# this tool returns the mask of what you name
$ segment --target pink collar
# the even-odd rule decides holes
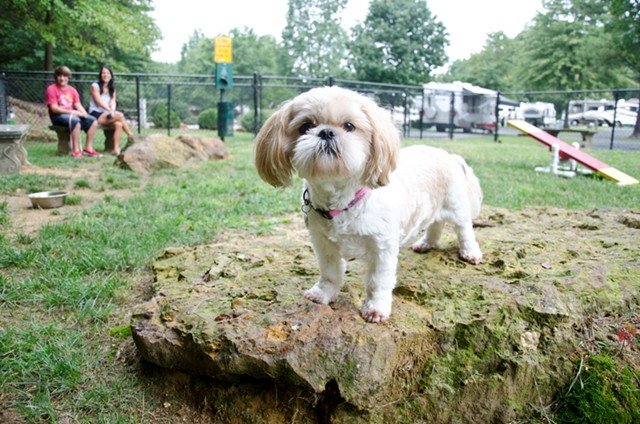
[[[307,189],[304,190],[303,197],[304,206],[310,207],[323,217],[330,220],[351,208],[355,205],[367,195],[371,190],[368,186],[364,186],[357,191],[354,197],[344,209],[326,210],[314,207],[311,202],[309,190]]]

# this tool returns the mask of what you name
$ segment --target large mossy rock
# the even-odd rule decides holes
[[[589,343],[605,343],[612,338],[612,326],[594,326],[598,319],[634,317],[640,312],[640,212],[620,211],[579,212],[554,209],[529,209],[517,212],[487,208],[477,223],[478,236],[486,261],[475,267],[457,259],[457,243],[450,234],[443,241],[443,249],[419,255],[407,250],[401,253],[392,318],[382,325],[365,323],[357,311],[363,297],[362,270],[358,262],[351,262],[343,290],[335,304],[324,306],[311,303],[300,294],[317,279],[317,266],[300,217],[269,235],[258,237],[237,231],[227,232],[209,245],[168,250],[154,265],[153,298],[135,309],[132,325],[134,340],[143,358],[161,366],[213,377],[211,400],[221,417],[254,422],[289,422],[293,419],[316,421],[330,418],[334,422],[506,422],[525,418],[532,410],[546,406],[571,380],[576,361]],[[243,383],[252,389],[237,390]]]
[[[225,159],[229,156],[224,141],[216,138],[187,135],[182,135],[175,137],[157,134],[146,136],[138,136],[139,140],[131,145],[127,145],[116,161],[117,165],[134,171],[141,174],[147,174],[160,169],[169,168],[178,168],[209,160],[213,161]]]

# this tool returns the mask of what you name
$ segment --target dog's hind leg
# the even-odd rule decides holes
[[[413,251],[417,253],[424,253],[430,250],[438,247],[440,239],[444,225],[444,221],[437,222],[433,222],[428,228],[425,235],[418,241],[412,245]]]

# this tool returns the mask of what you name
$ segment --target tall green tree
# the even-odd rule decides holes
[[[487,40],[481,52],[471,55],[469,58],[455,61],[451,66],[446,76],[446,80],[451,81],[459,80],[500,91],[509,91],[515,89],[517,82],[514,80],[512,72],[517,60],[519,49],[519,43],[514,39],[507,37],[503,32],[499,31],[488,35]]]
[[[278,75],[281,71],[278,66],[278,53],[281,48],[274,37],[270,35],[265,35],[259,36],[251,29],[246,27],[241,29],[234,28],[229,32],[233,40],[233,61],[234,73],[241,75],[252,75],[254,71],[264,75]]]
[[[341,14],[349,0],[290,0],[287,15],[287,24],[282,34],[283,51],[281,59],[288,69],[291,75],[321,78],[331,76],[340,77],[346,75],[345,67],[347,55],[347,33],[341,25]]]
[[[640,0],[611,0],[610,5],[610,11],[612,18],[608,23],[607,28],[614,36],[615,43],[621,56],[636,73],[636,78],[640,83]]]
[[[618,87],[629,84],[629,70],[620,60],[619,55],[612,47],[615,43],[610,33],[606,31],[604,23],[609,19],[606,0],[548,0],[543,2],[547,12],[536,16],[534,23],[521,34],[524,49],[518,63],[518,78],[526,83],[527,89],[540,90],[571,90]]]
[[[610,10],[612,17],[607,26],[607,30],[613,35],[613,39],[615,43],[617,52],[633,71],[636,85],[640,84],[640,0],[611,0]],[[632,135],[635,138],[640,138],[640,110],[637,116],[636,121]]]
[[[0,51],[0,67],[14,69],[50,70],[57,65],[63,63],[75,69],[95,69],[98,64],[107,62],[120,71],[139,70],[152,61],[150,55],[155,44],[161,35],[158,28],[149,14],[153,9],[151,0],[114,0],[107,2],[99,0],[2,0],[0,10],[0,38],[3,47]]]
[[[358,79],[378,82],[408,84],[421,84],[430,81],[433,70],[443,65],[447,59],[445,48],[448,43],[448,35],[443,24],[433,16],[425,0],[372,0],[364,23],[355,27],[351,49],[350,65],[354,68]]]
[[[210,75],[215,72],[215,64],[213,60],[213,49],[214,43],[212,38],[208,38],[200,30],[195,30],[186,43],[181,47],[181,58],[177,64],[177,68],[178,72],[186,74],[197,74]]]

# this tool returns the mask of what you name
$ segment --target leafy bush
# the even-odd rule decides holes
[[[217,109],[213,108],[209,108],[201,112],[198,118],[198,124],[201,129],[208,129],[213,130],[217,129],[217,123],[218,113]]]
[[[153,121],[154,125],[158,128],[168,128],[167,108],[164,104],[160,104],[156,109],[153,117]],[[180,118],[173,108],[171,111],[171,128],[178,128],[180,125]]]

